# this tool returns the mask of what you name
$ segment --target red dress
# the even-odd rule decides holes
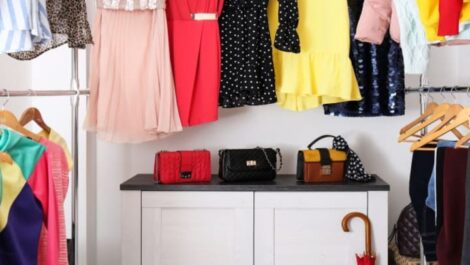
[[[167,13],[171,56],[175,83],[177,100],[181,122],[183,126],[191,126],[214,121],[218,119],[218,102],[221,74],[221,52],[218,20],[223,6],[223,0],[167,0]]]

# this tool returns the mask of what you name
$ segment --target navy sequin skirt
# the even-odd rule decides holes
[[[361,13],[364,0],[349,0],[350,32],[351,46],[350,55],[363,99],[358,101],[324,105],[325,114],[338,116],[355,117],[392,116],[404,115],[405,109],[405,94],[404,67],[402,53],[400,46],[387,35],[382,45],[375,45],[364,43],[354,39],[356,29]]]

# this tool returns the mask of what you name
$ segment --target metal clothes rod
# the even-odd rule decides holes
[[[405,89],[405,93],[424,93],[422,94],[431,93],[459,93],[468,92],[470,95],[470,87],[468,86],[456,86],[454,87],[425,87],[407,88]]]
[[[79,91],[73,90],[10,90],[0,89],[0,97],[49,97],[64,96],[89,95],[89,90],[77,90]]]

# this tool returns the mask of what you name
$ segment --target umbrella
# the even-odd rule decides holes
[[[365,224],[365,251],[363,255],[363,256],[356,255],[357,264],[360,265],[374,265],[375,263],[376,257],[372,255],[371,244],[371,225],[370,221],[368,217],[362,213],[358,212],[353,212],[348,214],[344,217],[342,221],[342,225],[343,231],[348,232],[350,231],[349,226],[349,221],[354,218],[359,218],[363,220]]]

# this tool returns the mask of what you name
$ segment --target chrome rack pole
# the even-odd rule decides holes
[[[79,181],[79,160],[78,137],[78,126],[79,120],[78,118],[80,93],[78,61],[79,61],[78,54],[78,49],[74,48],[71,52],[72,53],[71,68],[71,85],[70,89],[76,93],[71,98],[71,125],[72,131],[71,135],[72,145],[72,151],[74,164],[72,172],[72,231],[73,261],[72,265],[79,265],[79,225],[78,227],[79,219]]]

